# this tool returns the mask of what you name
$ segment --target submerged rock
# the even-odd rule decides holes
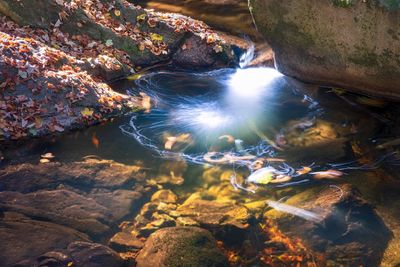
[[[288,199],[285,203],[311,212],[316,215],[318,220],[309,220],[286,213],[275,210],[271,210],[265,213],[266,217],[276,220],[280,230],[293,237],[300,237],[303,242],[309,247],[318,252],[324,253],[327,258],[341,264],[348,265],[353,265],[378,266],[385,250],[391,237],[391,232],[369,204],[365,202],[357,192],[348,184],[344,184],[323,189],[317,187],[306,190]]]
[[[115,251],[103,245],[95,243],[77,241],[72,243],[68,247],[68,252],[73,260],[73,266],[82,267],[101,267],[105,266],[110,267],[119,267],[124,266],[124,262]]]
[[[305,81],[345,87],[359,92],[400,99],[400,23],[398,19],[400,15],[399,1],[321,1],[317,0],[309,1],[250,0],[250,9],[258,28],[272,47],[275,53],[276,67],[284,74],[298,78]]]
[[[200,226],[209,230],[219,239],[223,240],[229,243],[239,241],[248,229],[253,217],[246,207],[229,203],[219,203],[219,202],[196,199],[193,200],[189,199],[176,209],[177,214],[181,217],[180,221],[181,221],[187,218],[191,219],[190,223],[197,222]]]
[[[21,264],[16,266],[32,266],[31,263],[39,256],[48,252],[55,248],[66,249],[69,243],[76,241],[89,241],[89,238],[84,234],[72,229],[49,222],[31,219],[19,213],[11,212],[5,212],[0,214],[1,219],[0,236],[1,241],[0,244],[0,258],[1,266],[12,266],[18,263]],[[61,261],[64,262],[68,260],[68,258],[61,257]],[[26,261],[26,265],[22,263]]]
[[[170,190],[159,190],[152,195],[151,200],[153,202],[173,203],[176,203],[178,199],[177,195],[176,195]]]
[[[118,251],[135,250],[141,249],[144,245],[144,242],[130,233],[126,232],[119,232],[112,237],[109,242],[110,246]]]
[[[172,227],[159,230],[151,235],[146,242],[144,247],[140,252],[136,259],[138,267],[152,267],[156,266],[163,267],[175,267],[179,266],[186,267],[192,266],[205,267],[216,267],[229,266],[227,261],[221,252],[219,252],[216,246],[216,241],[208,231],[197,227]]]
[[[146,174],[139,166],[121,164],[113,161],[89,158],[80,162],[71,162],[65,163],[53,162],[42,164],[25,163],[5,166],[0,172],[0,210],[5,213],[0,213],[0,238],[8,241],[1,244],[0,261],[2,266],[10,266],[16,262],[20,266],[66,266],[71,262],[76,266],[124,266],[122,259],[108,247],[90,242],[101,239],[119,224],[126,217],[135,213],[143,203],[145,198],[150,196],[149,188],[144,186]],[[114,237],[110,243],[114,247],[141,247],[139,239],[133,246],[132,240],[125,244],[126,236],[120,234]],[[89,243],[70,245],[75,241],[84,241]]]
[[[32,193],[24,194],[16,192],[0,192],[0,207],[4,210],[15,211],[30,217],[39,219],[70,227],[74,229],[94,235],[98,235],[106,232],[110,229],[104,222],[111,223],[111,214],[105,207],[100,205],[94,200],[66,190],[55,190],[51,191],[40,191]]]

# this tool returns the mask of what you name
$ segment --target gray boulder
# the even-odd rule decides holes
[[[258,29],[264,36],[272,47],[275,53],[276,66],[282,73],[305,81],[341,87],[364,93],[400,99],[400,0],[391,1],[385,0],[376,1],[332,0],[328,1],[316,0],[292,0],[288,1],[270,0],[249,0],[251,11]]]

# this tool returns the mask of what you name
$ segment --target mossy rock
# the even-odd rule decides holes
[[[400,99],[400,18],[399,0],[354,1],[350,0],[333,0],[329,1],[315,0],[283,1],[275,0],[249,0],[250,8],[257,27],[271,45],[275,53],[276,66],[284,74],[306,81],[326,85],[330,85],[353,90],[358,92]]]
[[[156,266],[165,267],[188,267],[192,266],[201,267],[218,267],[229,266],[227,261],[223,254],[216,248],[216,241],[209,231],[196,227],[171,227],[159,230],[152,234],[146,242],[144,247],[141,251],[136,259],[138,267],[152,267]]]

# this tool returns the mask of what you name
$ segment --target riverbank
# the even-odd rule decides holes
[[[236,60],[232,53],[230,45],[215,32],[203,23],[177,14],[167,14],[144,10],[125,1],[93,1],[89,2],[73,1],[68,2],[60,1],[0,1],[0,13],[9,17],[1,16],[1,28],[0,87],[3,92],[0,97],[0,140],[16,140],[58,133],[98,123],[118,115],[142,109],[145,101],[142,96],[128,96],[114,92],[107,83],[132,75],[146,67],[162,64],[172,64],[175,68],[198,69],[209,69],[234,65]]]

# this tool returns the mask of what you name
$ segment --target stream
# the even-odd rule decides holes
[[[20,213],[34,221],[43,221],[69,228],[87,235],[91,240],[111,246],[128,257],[125,245],[121,251],[121,241],[108,241],[118,231],[135,233],[144,238],[159,228],[174,225],[199,225],[211,229],[227,254],[231,265],[244,266],[281,266],[285,264],[347,265],[362,264],[374,266],[383,260],[390,266],[395,257],[399,243],[391,237],[398,234],[400,218],[400,182],[396,132],[396,106],[384,101],[346,93],[336,88],[320,88],[302,83],[284,76],[272,68],[247,68],[241,69],[224,69],[208,72],[191,73],[166,70],[144,74],[133,81],[125,81],[117,85],[118,90],[142,97],[147,109],[83,131],[74,132],[41,142],[33,141],[21,146],[3,151],[5,157],[0,175],[0,200],[4,211]],[[233,216],[228,222],[200,221],[190,215],[183,216],[187,203],[207,205],[195,211],[207,218],[207,210],[220,207],[247,207],[246,216],[230,212],[222,216]],[[159,210],[148,218],[147,212],[155,197],[148,198],[154,191],[167,189],[176,194],[163,212]],[[270,224],[279,226],[280,232],[265,229]],[[68,206],[79,206],[81,211],[70,211]],[[244,239],[252,244],[246,249]],[[183,224],[180,216],[190,221]],[[22,231],[11,238],[17,240]],[[294,239],[286,239],[281,236],[286,235]],[[11,250],[3,244],[2,249]]]

